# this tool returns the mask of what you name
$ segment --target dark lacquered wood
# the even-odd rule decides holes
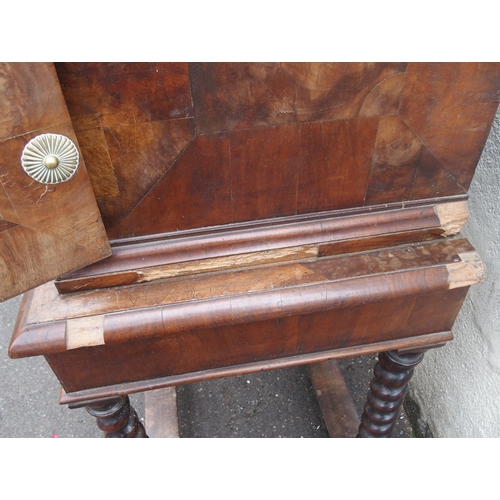
[[[143,425],[140,421],[135,410],[130,404],[128,396],[122,396],[102,401],[93,402],[86,405],[86,409],[89,414],[96,418],[98,427],[104,432],[104,437],[109,438],[148,438]]]
[[[25,173],[21,166],[20,159],[26,143],[34,137],[44,133],[52,133],[64,135],[78,144],[58,81],[53,64],[0,63],[0,78],[2,82],[0,106],[0,302],[39,285],[64,273],[104,258],[112,253],[110,249],[83,159],[74,177],[62,184],[50,185],[39,184]]]
[[[374,377],[371,381],[367,399],[362,416],[357,437],[370,438],[385,438],[390,437],[407,389],[407,384],[413,375],[414,369],[423,359],[424,352],[406,353],[400,353],[396,351],[381,352],[374,369]]]

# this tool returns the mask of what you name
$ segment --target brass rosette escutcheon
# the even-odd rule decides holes
[[[79,164],[79,154],[76,146],[71,140],[64,136],[56,134],[43,134],[34,138],[27,143],[22,153],[21,159],[21,163],[24,170],[31,178],[43,184],[58,184],[68,181],[75,173]]]

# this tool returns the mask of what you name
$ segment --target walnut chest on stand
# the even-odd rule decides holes
[[[0,300],[25,292],[9,351],[11,358],[43,355],[62,385],[60,403],[86,407],[109,437],[142,437],[147,433],[129,404],[127,394],[233,375],[372,353],[380,353],[357,435],[361,437],[389,437],[410,377],[427,349],[441,346],[452,339],[451,329],[470,285],[483,280],[483,266],[475,249],[458,233],[468,217],[467,192],[500,99],[500,64],[494,63],[41,63],[1,64],[0,137]]]

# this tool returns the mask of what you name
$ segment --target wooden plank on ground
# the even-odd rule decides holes
[[[179,430],[177,414],[176,395],[175,387],[168,387],[162,389],[152,390],[145,393],[145,416],[146,432],[150,438],[179,438]]]
[[[350,394],[345,383],[343,376],[335,360],[329,360],[309,365],[309,371],[314,388],[331,438],[348,438],[356,436],[359,424],[359,420]]]

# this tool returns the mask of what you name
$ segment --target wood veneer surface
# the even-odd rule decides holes
[[[281,290],[292,287],[350,280],[358,277],[382,275],[410,270],[431,268],[459,262],[459,254],[473,252],[473,247],[465,239],[457,239],[424,243],[351,254],[289,262],[174,278],[148,283],[106,288],[68,294],[59,294],[51,282],[38,289],[32,301],[27,322],[33,324],[125,311],[201,301],[218,298],[244,296],[266,291]],[[448,286],[445,279],[443,286]]]
[[[78,144],[53,65],[42,63],[0,63],[0,302],[39,285],[64,273],[102,259],[112,253],[109,245],[83,159],[73,177],[63,184],[53,185],[40,184],[27,175],[22,168],[20,160],[24,148],[31,139],[44,133],[62,134]]]
[[[90,174],[109,237],[113,239],[141,236],[320,211],[466,194],[498,105],[500,85],[500,63],[150,63],[132,64],[88,63],[58,63],[58,75]]]

